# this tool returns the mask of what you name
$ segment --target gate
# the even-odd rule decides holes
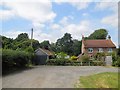
[[[105,61],[106,66],[112,66],[112,56],[106,56]]]

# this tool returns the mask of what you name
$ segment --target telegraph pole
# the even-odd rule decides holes
[[[33,46],[32,42],[33,36],[33,27],[31,30],[31,48]]]

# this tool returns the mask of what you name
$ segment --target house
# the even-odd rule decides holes
[[[82,46],[81,51],[82,49],[82,55],[85,54],[89,55],[91,57],[95,55],[95,54],[99,52],[103,52],[107,53],[112,52],[116,50],[116,47],[114,43],[112,41],[110,36],[108,39],[104,39],[92,40],[85,40],[83,36],[82,38]]]
[[[46,60],[48,60],[52,58],[53,56],[54,58],[54,52],[44,49],[40,48],[39,47],[36,51],[35,49],[35,54],[34,63],[37,64],[42,64],[42,65],[46,64]]]

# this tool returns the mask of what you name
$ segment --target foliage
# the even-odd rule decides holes
[[[90,35],[88,38],[89,39],[106,39],[107,35],[108,35],[108,31],[105,29],[99,29],[97,30],[96,30],[91,34]]]
[[[67,59],[51,59],[46,61],[47,65],[60,65],[65,66],[66,64],[67,63],[71,61]]]
[[[116,88],[117,90],[118,86],[118,73],[114,72],[105,72],[103,73],[98,74],[87,76],[81,76],[79,80],[80,80],[80,83],[78,83],[74,86],[77,88]]]
[[[112,64],[113,66],[120,67],[120,57],[118,56],[116,56]]]
[[[9,49],[13,48],[13,43],[12,45],[13,39],[5,37],[6,36],[0,36],[0,38],[3,38],[1,39],[0,40],[1,45],[2,43],[2,48],[6,49],[10,48]]]
[[[104,66],[104,62],[100,61],[88,61],[90,62],[86,61],[88,62],[83,62],[75,60],[61,59],[49,59],[51,60],[47,60],[46,63],[48,65],[56,65],[67,66],[71,65],[69,66],[90,66],[88,65],[93,66]]]
[[[94,59],[97,60],[102,61],[100,60],[105,60],[105,53],[103,52],[99,53],[97,53],[94,55]]]
[[[60,59],[68,59],[69,57],[66,53],[62,52],[61,52],[57,54],[57,58]]]
[[[82,56],[81,57],[81,61],[84,62],[89,62],[89,56],[88,55],[84,55]]]
[[[15,41],[24,41],[29,39],[29,38],[27,33],[22,33],[20,34],[19,34],[17,38],[16,37]]]
[[[76,40],[73,40],[72,52],[73,50],[72,55],[78,56],[81,52],[82,41],[79,41],[75,39]]]
[[[22,51],[18,51],[7,49],[3,49],[2,52],[2,62],[3,72],[9,69],[17,67],[26,67],[26,65],[30,63],[31,56],[28,52]]]
[[[26,48],[25,51],[30,53],[34,53],[34,49],[30,46]]]
[[[73,51],[72,46],[73,46],[73,42],[72,39],[71,34],[67,33],[65,33],[63,37],[57,40],[56,44],[57,52],[61,52],[60,51],[67,53],[69,55],[71,55]]]
[[[120,45],[117,51],[117,55],[120,56]]]
[[[40,47],[43,48],[48,49],[46,50],[50,50],[51,49],[50,44],[50,42],[48,41],[44,41],[40,43]]]
[[[72,57],[69,59],[73,60],[77,60],[79,58],[75,56],[71,56]]]

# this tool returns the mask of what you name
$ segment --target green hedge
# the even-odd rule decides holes
[[[46,64],[49,65],[54,65],[67,66],[90,66],[88,65],[93,66],[104,66],[104,62],[100,61],[92,61],[88,62],[90,61],[85,62],[77,61],[64,59],[49,59],[51,60],[47,60]]]
[[[17,68],[26,67],[30,62],[31,58],[31,54],[27,52],[23,51],[18,51],[7,49],[3,49],[2,52],[2,67],[3,71],[6,70],[17,67]]]

